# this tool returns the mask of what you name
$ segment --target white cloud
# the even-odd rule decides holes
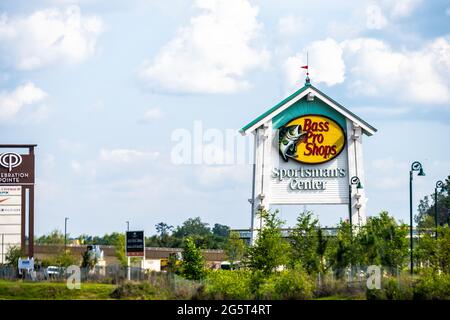
[[[36,104],[42,101],[47,97],[47,93],[29,81],[28,83],[19,86],[10,92],[4,92],[0,93],[0,122],[15,120],[17,119],[22,110],[28,107],[32,107],[35,108],[30,110],[31,112],[36,111],[39,116],[39,111],[44,107],[36,107]]]
[[[249,83],[245,78],[246,73],[250,70],[265,66],[269,58],[268,52],[253,45],[257,40],[262,26],[257,20],[258,9],[245,0],[196,0],[196,7],[202,11],[190,20],[189,25],[179,29],[175,38],[173,39],[161,49],[153,60],[144,62],[138,72],[141,79],[152,89],[161,91],[189,93],[232,93],[249,87]]]
[[[293,35],[298,34],[302,32],[305,32],[308,27],[309,22],[310,24],[310,19],[296,16],[292,15],[288,15],[280,18],[278,22],[278,32],[282,35]]]
[[[421,2],[421,0],[388,0],[386,1],[385,1],[387,9],[390,13],[392,17],[397,18],[401,18],[405,17],[410,16],[413,11],[418,7]]]
[[[335,85],[343,82],[345,78],[345,66],[342,57],[342,50],[339,44],[334,40],[329,38],[324,40],[314,42],[297,55],[289,57],[286,61],[284,67],[288,85],[290,87],[297,87],[303,85],[304,74],[300,68],[301,66],[306,64],[306,52],[309,52],[309,72],[315,83],[320,83],[322,82],[329,86]]]
[[[440,37],[424,44],[421,48],[416,50],[394,49],[384,41],[372,38],[358,38],[345,40],[339,43],[332,39],[313,42],[300,53],[287,59],[284,66],[287,85],[291,88],[301,86],[303,81],[303,74],[300,70],[300,66],[305,64],[306,51],[309,50],[310,64],[310,76],[313,83],[324,83],[330,86],[342,83],[347,79],[348,89],[352,95],[371,96],[389,95],[399,101],[442,105],[450,101],[450,37]]]
[[[383,41],[369,38],[359,38],[345,41],[341,43],[348,70],[347,74],[350,79],[349,85],[353,90],[360,91],[354,93],[365,95],[378,95],[382,93],[396,95],[403,101],[435,103],[445,103],[450,101],[450,93],[448,88],[450,71],[450,43],[448,38],[439,38],[425,45],[420,50],[414,51],[401,50],[396,51]]]
[[[387,26],[388,22],[384,15],[383,14],[380,7],[376,5],[369,5],[366,9],[366,27],[369,29],[381,29]]]
[[[164,115],[162,111],[158,108],[152,108],[148,110],[147,110],[144,115],[139,121],[139,122],[144,124],[149,123],[155,120],[161,119]]]
[[[149,159],[154,160],[159,156],[159,152],[150,152],[142,151],[131,149],[102,149],[100,152],[100,160],[110,162],[123,163],[127,163],[142,159]]]
[[[28,16],[10,16],[3,14],[0,18],[0,50],[6,63],[11,63],[17,68],[23,70],[31,70],[59,62],[72,64],[81,62],[95,53],[97,37],[102,33],[104,26],[100,17],[93,15],[83,16],[78,6],[70,6],[64,11],[57,9],[48,9],[37,11]]]

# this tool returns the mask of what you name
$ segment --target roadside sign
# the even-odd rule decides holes
[[[144,257],[145,255],[145,246],[144,231],[127,231],[126,234],[126,256],[129,257]]]

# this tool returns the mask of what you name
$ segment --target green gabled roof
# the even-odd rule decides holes
[[[312,85],[305,85],[305,86],[295,92],[291,95],[280,102],[252,121],[243,127],[240,131],[240,132],[244,132],[265,117],[275,111],[282,106],[300,94],[304,91],[309,87]]]
[[[313,89],[327,99],[344,111],[351,115],[363,124],[375,132],[378,130],[369,124],[358,116],[324,93],[309,83],[306,83],[303,87],[298,90],[288,97],[283,100],[277,104],[243,127],[239,132],[243,133],[257,123],[290,101],[309,88]]]

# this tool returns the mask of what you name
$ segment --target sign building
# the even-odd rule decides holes
[[[0,145],[0,264],[6,263],[6,254],[9,248],[15,246],[20,247],[28,256],[32,257],[34,252],[34,193],[35,171],[35,164],[34,149],[37,145]],[[25,149],[29,152],[25,154],[14,152],[18,149]],[[28,239],[28,247],[25,245]]]
[[[349,221],[354,225],[363,225],[366,219],[365,211],[366,201],[364,191],[361,187],[364,180],[362,135],[371,136],[378,130],[343,106],[313,86],[308,77],[303,87],[249,123],[240,130],[243,135],[254,133],[254,158],[252,200],[252,240],[258,229],[262,228],[262,221],[257,213],[260,208],[269,209],[271,205],[346,204],[349,209]]]

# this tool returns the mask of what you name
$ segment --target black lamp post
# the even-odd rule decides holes
[[[351,230],[352,230],[352,190],[352,186],[355,185],[357,189],[362,189],[363,187],[361,183],[359,178],[357,176],[353,176],[350,180],[349,189],[349,222]]]
[[[129,221],[126,221],[127,227],[127,231],[129,231]]]
[[[416,161],[412,163],[410,173],[410,226],[410,272],[412,276],[414,271],[413,262],[413,217],[412,198],[412,190],[413,172],[415,171],[419,171],[418,176],[425,176],[422,165],[420,162]]]
[[[438,224],[439,226],[438,217],[438,189],[442,190],[444,187],[444,183],[440,180],[436,182],[435,193],[435,229],[436,227],[435,236],[436,241],[438,238]]]

